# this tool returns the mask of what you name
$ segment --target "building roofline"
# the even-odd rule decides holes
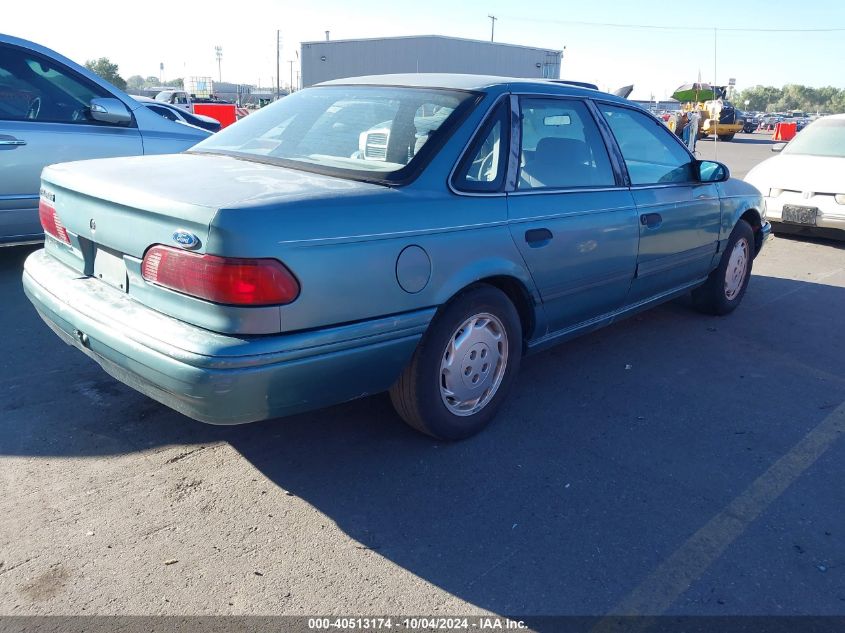
[[[492,45],[490,46],[508,47],[554,53],[563,56],[563,50],[499,42],[492,42],[485,40],[480,40],[442,35],[426,34],[422,35],[415,35],[363,38],[338,39],[326,40],[317,40],[300,42],[300,46],[319,44],[345,43],[358,42],[383,41],[391,41],[407,39],[423,39],[427,38],[442,39]]]

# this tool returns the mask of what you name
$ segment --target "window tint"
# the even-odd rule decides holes
[[[521,100],[522,140],[518,189],[591,187],[600,186],[614,186],[615,180],[607,151],[598,129],[586,105],[579,101],[528,98]]]
[[[72,123],[92,123],[87,115],[91,98],[109,96],[105,91],[51,61],[17,48],[0,46],[0,119]]]
[[[682,182],[689,182],[693,180],[693,163],[689,154],[663,125],[643,113],[631,109],[599,104],[599,107],[611,128],[622,153],[632,184],[637,185]]]
[[[506,149],[509,136],[509,102],[504,100],[496,109],[493,115],[480,130],[469,150],[465,155],[456,173],[454,184],[458,189],[468,191],[498,191],[503,184],[507,167],[507,158]]]

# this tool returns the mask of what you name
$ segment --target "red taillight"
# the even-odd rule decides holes
[[[56,212],[55,208],[50,205],[46,200],[40,198],[39,203],[39,214],[40,222],[45,232],[65,243],[70,245],[70,240],[67,232]]]
[[[256,306],[286,304],[291,302],[298,296],[300,288],[296,278],[282,263],[274,259],[254,259],[228,258],[205,254],[194,253],[174,248],[158,245],[149,249],[142,260],[142,276],[147,281],[173,290],[221,304],[244,305]]]

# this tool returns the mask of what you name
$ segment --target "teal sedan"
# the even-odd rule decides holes
[[[514,383],[522,357],[689,292],[703,312],[723,316],[738,307],[749,283],[753,261],[771,232],[760,191],[731,177],[724,164],[697,160],[658,119],[626,100],[591,89],[549,81],[474,76],[422,74],[366,77],[333,81],[292,94],[178,155],[105,159],[53,165],[43,171],[39,213],[47,237],[45,247],[27,258],[23,280],[27,295],[56,334],[94,359],[115,378],[191,418],[215,424],[234,424],[284,416],[388,390],[399,415],[412,426],[437,438],[460,439],[478,432],[492,420]]]

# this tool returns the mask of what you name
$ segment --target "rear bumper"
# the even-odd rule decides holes
[[[319,330],[267,336],[243,336],[219,334],[187,324],[142,306],[130,296],[89,277],[84,277],[40,250],[27,257],[23,277],[24,290],[45,322],[64,340],[97,361],[114,378],[191,418],[213,424],[236,424],[283,416],[341,402],[388,389],[409,359],[434,314],[435,308]]]

